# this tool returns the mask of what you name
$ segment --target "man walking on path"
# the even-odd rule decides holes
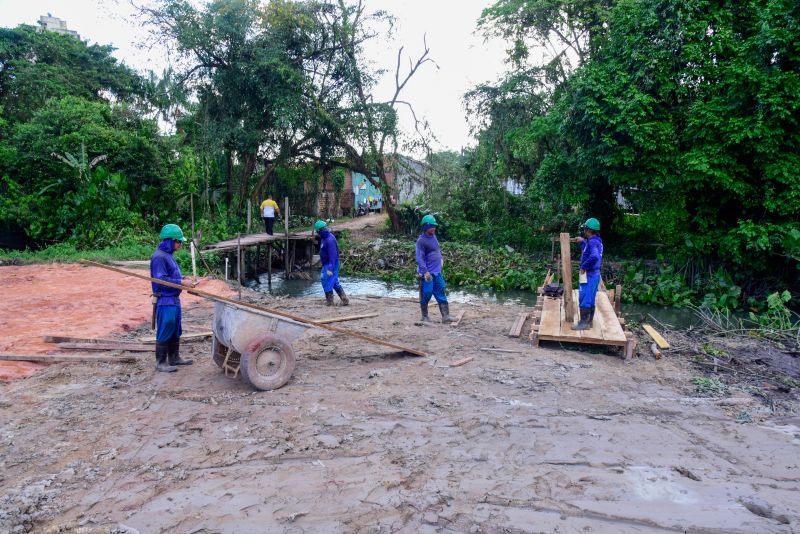
[[[572,330],[584,330],[592,328],[595,309],[595,298],[601,278],[600,274],[603,252],[603,242],[599,235],[600,223],[596,218],[589,218],[583,226],[584,237],[577,238],[582,251],[580,266],[579,305],[580,321],[572,326]]]
[[[274,235],[273,231],[276,214],[280,216],[280,209],[278,204],[273,199],[272,195],[268,195],[266,200],[261,203],[260,208],[261,216],[264,221],[267,235]]]
[[[442,316],[442,323],[454,322],[449,313],[449,305],[445,292],[445,280],[442,273],[443,261],[440,245],[435,235],[438,224],[433,215],[425,215],[421,222],[422,232],[416,243],[416,257],[418,265],[418,276],[420,292],[420,302],[422,321],[430,322],[428,311],[428,304],[432,296],[436,299]]]
[[[181,306],[179,296],[182,290],[152,282],[152,290],[155,307],[156,333],[156,370],[163,372],[175,372],[178,365],[191,365],[194,360],[184,360],[179,356],[181,329]],[[175,251],[179,250],[186,240],[180,227],[174,224],[167,224],[162,229],[160,233],[161,242],[151,258],[150,265],[151,277],[175,284],[181,284],[183,277],[173,255]]]
[[[320,279],[325,295],[327,306],[333,306],[334,302],[333,293],[334,289],[341,300],[341,305],[345,306],[349,305],[349,300],[342,287],[339,282],[340,261],[337,241],[335,237],[327,228],[327,223],[321,220],[317,220],[313,227],[317,231],[320,239],[320,251],[319,255],[322,266]]]

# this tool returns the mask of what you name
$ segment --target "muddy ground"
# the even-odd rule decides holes
[[[515,306],[469,305],[459,327],[416,325],[417,305],[403,300],[355,298],[349,308],[326,309],[319,300],[275,300],[249,292],[247,297],[309,318],[379,312],[381,317],[339,325],[429,350],[430,357],[418,358],[386,353],[359,340],[312,329],[294,344],[299,363],[290,383],[275,392],[256,392],[239,380],[227,379],[210,359],[210,341],[184,344],[196,364],[173,374],[155,373],[150,355],[136,364],[64,364],[51,366],[25,379],[0,385],[0,532],[616,532],[795,532],[799,530],[800,420],[790,402],[773,412],[754,394],[731,386],[729,397],[698,397],[690,380],[698,373],[681,357],[621,359],[616,354],[568,350],[555,343],[536,348],[505,335],[519,310]],[[184,310],[190,329],[210,326],[211,308],[195,304]],[[475,359],[459,368],[448,363],[470,356]],[[753,415],[750,422],[736,422],[743,410]],[[144,324],[126,338],[147,332]]]

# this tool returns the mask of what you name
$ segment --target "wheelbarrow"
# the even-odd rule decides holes
[[[286,384],[291,377],[296,365],[294,351],[291,344],[312,326],[263,311],[240,307],[219,301],[214,303],[213,334],[213,360],[223,371],[227,377],[236,378],[240,375],[245,382],[260,390],[274,390]]]

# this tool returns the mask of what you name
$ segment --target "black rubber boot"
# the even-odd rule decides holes
[[[193,359],[182,359],[179,354],[180,348],[180,339],[175,339],[169,343],[168,362],[170,366],[193,365]]]
[[[589,321],[590,308],[580,308],[579,310],[580,318],[579,322],[573,325],[572,326],[572,330],[578,331],[581,330],[585,330],[591,328]]]
[[[593,328],[593,320],[595,312],[596,307],[592,306],[589,310],[588,322],[589,328]]]
[[[339,288],[335,290],[341,300],[341,305],[344,306],[348,306],[349,304],[349,300],[346,294],[343,289],[344,288]]]
[[[431,322],[431,321],[428,314],[428,304],[426,303],[424,304],[420,303],[421,313],[421,321],[426,322]]]
[[[328,306],[332,306],[334,305],[334,301],[333,292],[326,292],[325,295],[326,301],[326,305]]]
[[[169,349],[169,345],[166,343],[156,343],[156,371],[165,372],[173,372],[177,371],[177,368],[168,364],[167,361]]]
[[[442,318],[442,324],[446,324],[454,322],[454,319],[450,316],[449,311],[449,303],[447,302],[438,304]]]

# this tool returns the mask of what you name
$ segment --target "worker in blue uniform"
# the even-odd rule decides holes
[[[590,218],[582,225],[584,236],[577,238],[582,251],[580,264],[581,276],[581,282],[579,286],[579,305],[580,321],[572,326],[572,330],[584,330],[592,328],[595,309],[595,300],[601,277],[600,273],[603,254],[603,242],[599,235],[600,229],[600,222],[595,218]]]
[[[345,306],[349,305],[349,300],[339,281],[339,277],[340,263],[338,245],[335,237],[328,229],[327,224],[324,220],[319,220],[314,224],[314,228],[318,233],[320,241],[320,261],[322,265],[320,279],[328,306],[334,306],[334,300],[333,293],[335,290],[341,301],[341,305]]]
[[[194,361],[182,359],[179,354],[180,346],[180,337],[182,333],[180,294],[182,290],[152,282],[152,288],[156,328],[156,370],[163,372],[175,372],[178,365],[191,365]],[[174,224],[167,224],[162,229],[160,233],[161,242],[150,260],[150,273],[153,278],[180,285],[183,279],[180,269],[175,260],[174,254],[186,240],[180,227]]]
[[[418,266],[418,275],[420,294],[421,321],[430,322],[428,311],[428,305],[432,296],[437,300],[443,323],[454,322],[449,313],[449,305],[445,291],[446,284],[443,274],[443,260],[440,246],[436,234],[438,223],[433,215],[425,215],[421,222],[422,232],[416,243],[416,258]]]

